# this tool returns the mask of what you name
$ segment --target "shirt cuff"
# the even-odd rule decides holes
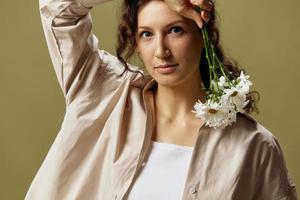
[[[97,5],[98,4],[105,3],[103,2],[112,1],[110,0],[78,0],[79,3],[85,7],[90,8],[91,8]]]

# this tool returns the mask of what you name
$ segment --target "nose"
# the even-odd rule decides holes
[[[155,57],[160,58],[166,58],[170,56],[171,54],[170,50],[166,47],[168,46],[166,45],[164,40],[163,37],[159,36],[161,37],[157,37],[155,51]]]

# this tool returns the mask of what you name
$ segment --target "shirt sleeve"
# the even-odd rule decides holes
[[[256,187],[257,188],[256,193],[253,200],[265,200],[269,199],[276,200],[298,200],[296,191],[295,186],[288,172],[282,150],[279,144],[277,138],[273,137],[271,142],[264,143],[261,148],[260,160],[258,168],[258,175]]]
[[[103,56],[108,55],[107,52],[98,49],[98,42],[97,38],[92,31],[92,21],[90,11],[93,6],[107,1],[109,0],[39,0],[40,11],[43,28],[50,55],[58,81],[66,99],[67,104],[81,91],[85,88],[89,88],[102,73],[107,66],[103,61]],[[123,66],[119,64],[117,67],[124,70]],[[113,58],[110,54],[105,57]]]

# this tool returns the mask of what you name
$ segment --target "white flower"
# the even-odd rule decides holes
[[[226,89],[225,88],[224,93],[221,97],[221,101],[225,103],[234,105],[236,111],[242,113],[246,112],[243,109],[247,104],[250,101],[247,101],[246,97],[245,88],[241,88],[231,87],[230,89]]]
[[[240,91],[241,92],[245,94],[249,93],[250,87],[251,86],[253,85],[251,81],[249,79],[250,76],[248,75],[245,76],[243,72],[242,70],[241,73],[239,77],[237,79],[236,89],[237,87]]]
[[[227,117],[225,118],[223,122],[224,126],[226,126],[230,125],[234,122],[236,122],[236,118],[237,112],[234,108],[234,106],[232,106],[232,103],[230,107],[232,109],[228,109]]]
[[[223,128],[228,125],[232,123],[233,120],[235,120],[235,117],[231,114],[234,109],[231,104],[222,104],[222,102],[216,103],[218,102],[214,102],[209,99],[203,104],[202,102],[198,101],[194,106],[195,111],[192,112],[196,113],[196,117],[200,118],[206,123],[204,124],[215,128],[219,127]]]
[[[218,85],[220,88],[221,89],[223,90],[225,87],[229,87],[230,83],[229,85],[229,82],[227,82],[225,77],[223,76],[222,76],[219,78]]]
[[[243,83],[246,84],[250,86],[252,85],[252,82],[249,80],[250,76],[248,75],[244,75],[244,73],[245,72],[241,71],[240,76],[236,79],[239,81],[245,82]]]
[[[211,80],[210,87],[208,91],[207,100],[205,103],[199,101],[195,103],[194,107],[195,111],[191,111],[196,114],[196,117],[200,118],[210,127],[219,128],[223,128],[231,124],[236,121],[237,112],[244,113],[244,107],[248,104],[247,95],[249,93],[251,84],[253,83],[249,80],[249,76],[244,75],[242,70],[240,76],[231,80],[223,76],[218,79]],[[212,100],[218,99],[217,102]]]

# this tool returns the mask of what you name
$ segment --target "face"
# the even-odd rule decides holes
[[[199,67],[201,55],[201,50],[203,46],[203,40],[197,25],[193,20],[184,17],[169,8],[165,2],[161,0],[152,0],[141,7],[138,11],[137,21],[138,28],[136,33],[137,49],[138,53],[150,75],[160,84],[167,86],[174,86],[195,79],[200,79]],[[159,67],[159,65],[171,65],[171,67]]]

